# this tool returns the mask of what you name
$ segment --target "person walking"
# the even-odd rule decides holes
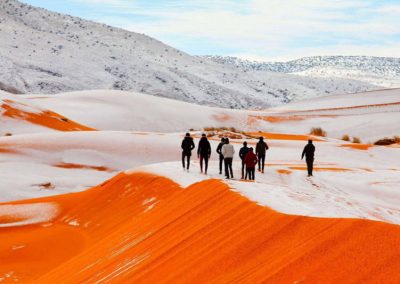
[[[190,133],[186,133],[186,134],[181,144],[182,152],[182,164],[184,171],[185,169],[185,158],[187,162],[186,164],[187,170],[189,172],[191,153],[192,155],[192,151],[195,147],[195,145],[193,139],[190,135]]]
[[[263,137],[259,137],[259,141],[256,145],[256,154],[258,158],[258,170],[264,173],[265,160],[266,152],[269,148],[266,142],[264,142],[264,138]]]
[[[202,134],[202,136],[199,142],[198,148],[198,152],[197,153],[200,160],[200,167],[202,174],[203,172],[203,160],[205,165],[205,169],[204,173],[207,174],[208,166],[208,162],[211,155],[211,146],[205,134]]]
[[[247,142],[243,142],[243,146],[240,150],[239,152],[239,156],[242,162],[241,175],[242,173],[241,179],[245,179],[245,159],[247,152],[248,154],[249,148],[247,146]],[[246,177],[247,175],[247,170],[246,172]]]
[[[246,177],[249,176],[249,180],[255,180],[255,168],[257,164],[258,160],[256,155],[254,153],[253,148],[249,148],[249,150],[244,160],[245,160],[246,170]]]
[[[221,141],[217,147],[216,151],[219,155],[219,174],[222,174],[223,163],[224,161],[224,157],[221,152],[222,148],[222,147],[225,143],[225,138],[221,138]]]
[[[315,147],[312,140],[308,140],[308,143],[304,148],[301,159],[303,159],[305,155],[306,159],[307,169],[308,173],[308,177],[314,176],[313,175],[313,167],[314,159]]]
[[[235,151],[233,145],[231,145],[228,138],[226,138],[225,141],[225,143],[222,147],[221,152],[224,157],[225,171],[226,179],[233,178],[233,173],[232,166],[233,158]]]

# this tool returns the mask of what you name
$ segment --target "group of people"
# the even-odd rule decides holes
[[[258,171],[264,174],[266,152],[269,148],[263,137],[259,137],[259,141],[257,142],[255,152],[253,148],[247,146],[247,142],[243,142],[243,147],[239,150],[239,155],[242,164],[241,171],[242,179],[255,180],[255,168],[258,164]],[[223,173],[223,166],[225,169],[225,175],[227,179],[234,177],[232,167],[233,158],[235,153],[234,147],[230,143],[229,138],[222,138],[216,150],[219,156],[219,174]],[[198,145],[197,154],[200,161],[200,166],[201,172],[207,174],[209,160],[212,152],[210,143],[204,133],[201,138]],[[183,169],[189,171],[192,152],[195,147],[194,141],[190,134],[191,133],[186,133],[181,145],[182,151],[182,163]],[[308,176],[312,176],[314,157],[315,147],[312,142],[312,140],[309,140],[302,153],[302,158],[306,157]]]

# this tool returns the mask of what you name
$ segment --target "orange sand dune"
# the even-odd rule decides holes
[[[275,116],[253,116],[257,119],[266,121],[272,123],[280,123],[298,121],[302,121],[307,119],[311,119],[323,117],[335,118],[338,115],[291,115],[289,116],[277,115]]]
[[[369,150],[369,148],[373,147],[373,145],[367,144],[343,144],[341,145],[340,146],[340,147],[353,148],[351,149],[362,150]]]
[[[5,278],[5,283],[11,283],[15,280],[42,283],[238,283],[400,283],[400,254],[397,249],[400,239],[400,226],[364,220],[346,219],[327,219],[285,215],[260,206],[229,190],[227,185],[217,180],[207,180],[183,189],[166,178],[137,173],[132,175],[120,174],[102,185],[85,192],[13,203],[13,204],[50,203],[58,207],[58,215],[51,222],[19,227],[0,228],[0,277]]]
[[[85,126],[73,121],[66,118],[54,112],[48,110],[41,112],[30,112],[24,109],[30,106],[27,106],[21,103],[18,103],[11,100],[4,100],[0,107],[4,110],[3,115],[7,117],[19,119],[28,121],[28,122],[42,126],[56,130],[63,131],[92,131],[96,129]],[[22,108],[18,108],[19,105]]]
[[[302,113],[307,112],[305,113],[313,112],[328,111],[345,110],[360,109],[365,108],[384,107],[391,106],[395,106],[400,105],[400,102],[392,102],[392,103],[372,104],[366,105],[350,106],[344,107],[324,108],[319,109],[299,110],[294,112],[298,113]]]
[[[100,171],[107,172],[115,172],[115,170],[112,170],[104,166],[97,166],[85,165],[69,163],[59,163],[61,164],[56,164],[55,167],[70,169],[88,169]]]
[[[284,169],[277,169],[277,171],[276,169],[277,173],[281,174],[288,175],[292,174],[292,171]]]
[[[400,105],[400,102],[394,102],[390,103],[376,104],[363,105],[342,107],[322,108],[317,109],[297,110],[286,110],[286,112],[291,113],[304,113],[317,112],[326,111],[347,110],[358,109],[369,108],[380,107],[395,106]],[[330,115],[314,115],[314,117],[330,117]],[[297,117],[302,117],[302,115],[295,115],[287,117],[294,117],[299,116]],[[313,117],[313,115],[305,115],[305,117]],[[332,117],[337,117],[334,115],[332,115]],[[261,118],[263,118],[262,115]]]
[[[329,167],[316,167],[314,166],[313,170],[316,171],[326,171],[341,172],[352,171],[352,169],[345,168]],[[307,168],[306,166],[290,166],[289,168],[293,170],[300,170],[304,171],[308,169]]]
[[[274,140],[289,140],[306,141],[310,139],[314,140],[312,141],[322,142],[323,140],[314,137],[309,135],[291,134],[276,133],[262,132],[248,132],[250,133],[246,133],[246,135],[256,138],[257,138],[261,136],[265,138],[265,139]]]

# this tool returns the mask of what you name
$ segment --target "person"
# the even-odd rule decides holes
[[[242,175],[241,179],[245,179],[245,159],[247,152],[248,154],[249,148],[247,146],[247,141],[243,142],[243,146],[240,150],[239,152],[239,156],[242,162],[242,167],[241,171]],[[247,177],[247,173],[246,171],[246,175]]]
[[[265,159],[266,152],[269,148],[267,144],[267,143],[264,142],[264,138],[263,137],[259,137],[259,141],[256,145],[256,154],[258,158],[258,170],[264,173]]]
[[[193,139],[190,135],[190,133],[186,133],[181,145],[182,151],[182,165],[184,170],[185,168],[185,158],[187,161],[187,171],[189,171],[191,154],[193,149],[195,148],[195,145]]]
[[[257,164],[258,160],[256,155],[254,153],[253,148],[249,148],[249,150],[245,157],[246,173],[246,179],[248,174],[249,178],[249,180],[255,180],[255,168]]]
[[[207,174],[208,166],[208,162],[211,155],[211,146],[206,136],[206,134],[202,134],[202,136],[199,142],[198,149],[198,158],[200,158],[200,166],[202,174],[203,172],[203,160],[205,165],[205,169],[204,173]]]
[[[226,179],[233,178],[233,173],[232,166],[233,158],[235,151],[233,145],[230,144],[228,138],[225,139],[225,143],[222,147],[221,152],[224,157],[225,171]]]
[[[315,147],[312,140],[308,140],[308,143],[304,148],[301,159],[303,159],[305,155],[306,159],[307,169],[308,173],[308,177],[314,176],[313,175],[313,167],[314,159]]]
[[[217,147],[216,151],[219,155],[219,174],[222,174],[223,163],[224,161],[224,157],[221,152],[222,148],[222,147],[225,143],[225,138],[221,138],[221,141]]]

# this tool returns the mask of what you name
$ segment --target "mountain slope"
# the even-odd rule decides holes
[[[330,94],[348,93],[375,89],[373,85],[353,80],[325,78],[316,78],[259,71],[248,71],[228,65],[221,65],[210,60],[191,56],[147,36],[61,14],[30,6],[14,0],[0,0],[0,89],[16,93],[55,93],[75,90],[104,89],[132,90],[154,95],[200,104],[233,108],[260,108],[300,99]]]
[[[286,62],[259,62],[240,59],[235,57],[213,56],[205,56],[204,58],[210,59],[218,63],[238,67],[244,70],[252,70],[276,72],[290,74],[296,74],[304,76],[327,78],[341,78],[352,79],[384,87],[391,88],[400,87],[400,58],[384,57],[358,56],[322,56],[306,57]]]

